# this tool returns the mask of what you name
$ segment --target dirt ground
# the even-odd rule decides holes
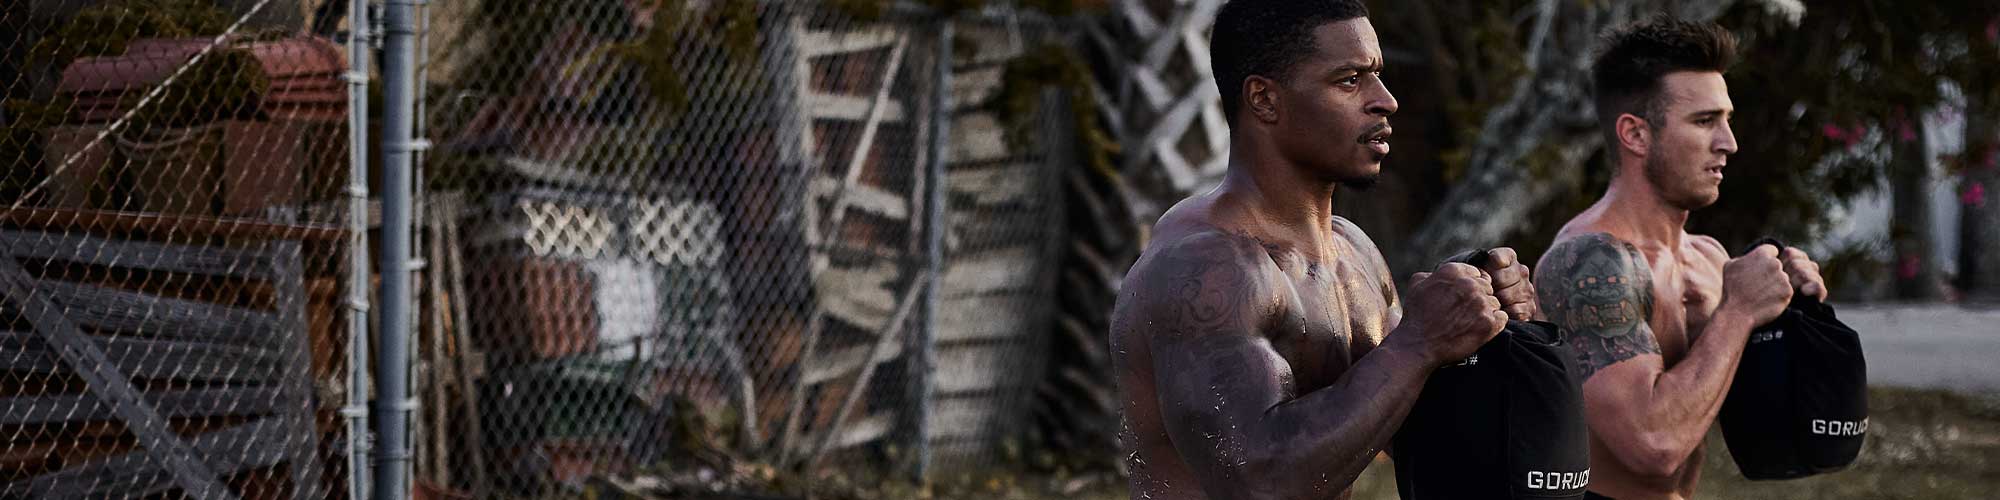
[[[1973,395],[1931,390],[1878,388],[1871,391],[1871,424],[1865,450],[1854,466],[1844,471],[1790,481],[1747,481],[1737,471],[1718,432],[1712,432],[1698,498],[1733,500],[1871,499],[1988,500],[2000,497],[2000,394]],[[621,488],[602,481],[581,495],[587,499],[632,498],[821,499],[836,500],[881,498],[1039,500],[1108,500],[1129,498],[1122,479],[1109,471],[1075,473],[1065,470],[1026,471],[1024,467],[1002,467],[978,474],[966,473],[936,478],[930,486],[857,479],[836,473],[770,490],[752,485],[727,492],[635,487],[627,480]],[[1355,486],[1355,500],[1396,500],[1392,464],[1383,458],[1362,475]]]

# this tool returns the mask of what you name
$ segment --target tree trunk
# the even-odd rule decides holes
[[[1934,214],[1930,204],[1931,178],[1921,120],[1909,120],[1907,127],[1914,128],[1914,134],[1895,130],[1902,126],[1891,123],[1891,130],[1885,131],[1891,144],[1892,155],[1890,169],[1893,214],[1890,227],[1890,237],[1894,253],[1894,297],[1901,300],[1923,301],[1939,299],[1938,267],[1932,254],[1935,237],[1932,230]]]
[[[1602,142],[1594,120],[1588,69],[1594,38],[1605,28],[1630,21],[1646,11],[1635,2],[1580,2],[1538,1],[1524,57],[1528,70],[1510,97],[1487,115],[1460,179],[1391,261],[1400,274],[1416,271],[1451,254],[1474,247],[1504,245],[1500,239],[1517,230],[1531,212],[1563,190],[1554,180],[1581,179],[1582,161],[1563,162],[1542,175],[1533,175],[1522,163],[1523,158],[1548,145],[1596,144]]]
[[[1959,263],[1959,284],[1967,302],[2000,303],[2000,197],[2000,191],[2000,166],[1996,166],[1996,142],[2000,142],[1996,122],[2000,120],[1992,103],[1975,95],[1969,100],[1967,108],[1963,158],[1965,169],[1959,194],[1961,205]]]

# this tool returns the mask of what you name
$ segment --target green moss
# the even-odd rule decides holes
[[[269,81],[256,57],[247,51],[219,49],[210,53],[199,62],[190,67],[169,85],[147,106],[134,113],[130,127],[135,130],[163,127],[188,127],[222,120],[254,118],[257,104],[269,87]],[[129,91],[123,97],[125,109],[132,109],[147,92]]]
[[[1095,172],[1107,178],[1115,178],[1117,174],[1111,159],[1120,149],[1118,143],[1102,125],[1097,112],[1098,98],[1091,83],[1091,73],[1078,54],[1062,44],[1047,44],[1009,61],[1003,70],[1001,87],[986,105],[987,109],[997,114],[1006,130],[1008,143],[1017,147],[1033,146],[1041,130],[1038,113],[1043,92],[1048,89],[1057,89],[1068,94],[1068,114],[1078,135],[1076,143],[1078,157]]]
[[[131,41],[143,38],[174,38],[217,35],[226,31],[230,23],[229,13],[204,0],[121,0],[82,10],[50,36],[42,39],[30,50],[28,60],[30,67],[44,64],[65,65],[77,58],[122,54]]]

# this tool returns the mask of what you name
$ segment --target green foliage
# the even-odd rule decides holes
[[[4,126],[0,126],[0,162],[27,166],[19,171],[0,173],[0,199],[18,199],[26,194],[36,180],[42,178],[42,173],[35,171],[42,162],[41,133],[45,130],[63,123],[70,105],[67,99],[40,101],[28,99],[7,99],[0,103],[0,115],[5,117]]]
[[[649,98],[673,114],[686,111],[691,100],[687,76],[717,52],[727,55],[724,65],[747,67],[756,54],[759,26],[756,0],[723,0],[712,2],[693,2],[686,0],[649,0],[633,22],[619,22],[624,18],[605,14],[628,12],[624,3],[611,0],[584,0],[573,2],[546,2],[535,0],[494,0],[482,3],[475,16],[476,25],[490,26],[489,44],[483,54],[475,57],[477,68],[471,79],[474,85],[496,95],[518,95],[524,84],[537,80],[533,76],[542,62],[543,50],[570,36],[581,38],[589,48],[585,56],[561,62],[565,76],[602,70],[599,65],[609,62],[617,68],[635,70]],[[712,90],[723,91],[757,88],[753,74]],[[612,79],[597,79],[598,87],[586,93],[587,100],[601,93]]]
[[[1052,89],[1061,90],[1068,94],[1068,114],[1078,135],[1076,143],[1078,157],[1098,174],[1109,178],[1118,176],[1110,158],[1120,149],[1117,143],[1104,128],[1097,113],[1098,97],[1090,83],[1091,74],[1079,56],[1073,51],[1059,44],[1048,44],[1010,60],[1003,70],[1001,87],[985,106],[1000,117],[1009,143],[1017,146],[1030,146],[1036,143],[1036,136],[1041,132],[1039,111],[1044,90]]]
[[[148,38],[212,37],[226,32],[231,20],[228,12],[205,0],[116,0],[78,11],[74,16],[28,48],[24,68],[62,68],[81,58],[123,55],[131,41]],[[247,52],[221,47],[187,70],[152,101],[133,115],[127,129],[142,133],[156,127],[185,127],[228,118],[246,118],[255,111],[254,104],[270,85],[255,57]],[[0,161],[34,166],[54,159],[40,157],[43,131],[68,122],[73,103],[67,98],[44,100],[15,98],[4,101],[4,123],[0,123]],[[14,173],[0,177],[0,196],[18,199],[41,174]],[[130,89],[121,98],[121,106],[132,110],[150,89]],[[280,30],[249,35],[242,40],[266,40],[290,36]]]
[[[1016,3],[1024,9],[1058,17],[1062,17],[1104,10],[1107,5],[1105,0],[1020,0]],[[887,12],[889,6],[899,0],[827,0],[828,6],[857,20],[866,21],[879,21]],[[949,17],[962,12],[981,9],[991,4],[993,0],[919,0],[920,3],[935,10],[940,17]]]
[[[256,112],[255,105],[269,88],[269,82],[256,57],[247,51],[218,48],[189,68],[169,85],[147,106],[134,113],[130,127],[137,131],[157,127],[186,127],[227,119],[250,119]],[[125,109],[135,107],[146,92],[130,91],[123,98]]]
[[[1763,9],[1740,7],[1721,19],[1744,39],[1743,60],[1728,77],[1737,111],[1732,123],[1739,146],[1718,204],[1695,214],[1690,229],[1716,236],[1728,245],[1743,244],[1767,234],[1808,242],[1820,235],[1831,208],[1877,187],[1880,179],[1900,169],[1926,166],[1880,161],[1895,144],[1918,140],[1922,130],[1916,122],[1921,113],[1943,103],[1940,81],[1953,81],[1977,97],[2000,93],[2000,49],[1986,31],[2000,16],[2000,6],[1981,0],[1898,2],[1887,0],[1845,0],[1812,3],[1797,29],[1781,28]],[[1862,143],[1857,136],[1868,128],[1880,131],[1885,140],[1879,144]],[[1864,154],[1872,146],[1877,154],[1836,155],[1858,146]]]
[[[224,32],[231,22],[228,13],[207,0],[118,0],[80,11],[54,34],[41,39],[31,50],[28,58],[29,66],[49,64],[63,65],[77,58],[122,54],[130,41],[142,38],[173,38],[216,35]]]

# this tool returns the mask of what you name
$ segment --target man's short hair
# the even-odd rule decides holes
[[[1625,113],[1643,117],[1653,128],[1663,126],[1662,79],[1667,74],[1684,71],[1701,71],[1726,72],[1736,61],[1737,40],[1731,33],[1712,23],[1698,23],[1681,20],[1663,14],[1612,29],[1604,34],[1591,68],[1596,110],[1601,123],[1612,136],[1608,145],[1616,152],[1615,119]]]
[[[1289,78],[1291,69],[1316,50],[1314,30],[1327,23],[1365,17],[1368,9],[1358,0],[1231,0],[1218,10],[1210,38],[1211,68],[1222,98],[1221,103],[1227,122],[1233,126],[1239,109],[1243,81],[1252,74],[1275,79]]]

